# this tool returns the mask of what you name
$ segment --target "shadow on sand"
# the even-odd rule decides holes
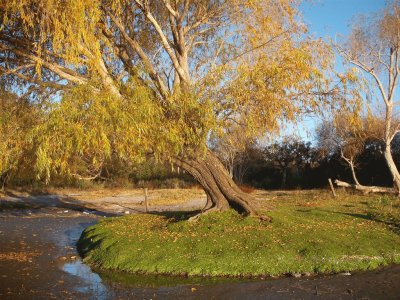
[[[75,211],[80,212],[89,212],[93,214],[110,217],[120,215],[120,213],[112,212],[106,210],[102,210],[101,207],[94,207],[91,203],[70,196],[46,194],[36,195],[35,194],[31,195],[23,196],[15,194],[11,192],[6,192],[6,197],[0,198],[0,211],[20,209],[25,211],[32,210],[47,208],[57,208]]]

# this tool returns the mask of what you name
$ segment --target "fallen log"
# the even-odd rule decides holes
[[[397,194],[399,193],[396,189],[388,187],[370,186],[366,186],[362,185],[352,184],[338,180],[334,180],[336,185],[341,187],[350,188],[361,191],[364,193],[386,193]]]

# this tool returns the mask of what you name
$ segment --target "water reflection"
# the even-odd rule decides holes
[[[179,276],[159,275],[129,274],[131,273],[112,271],[98,271],[98,273],[102,279],[104,283],[113,283],[117,282],[124,285],[139,288],[149,288],[172,287],[202,285],[202,286],[211,285],[219,283],[229,283],[242,282],[242,283],[251,281],[253,280],[247,280],[235,278],[207,277],[191,277]]]
[[[75,288],[77,292],[86,293],[92,294],[96,299],[107,299],[107,290],[106,286],[102,282],[102,280],[99,275],[95,273],[86,265],[80,260],[75,260],[77,261],[67,263],[63,265],[62,269],[69,274],[79,277],[83,283]]]
[[[156,275],[132,274],[124,272],[112,271],[106,271],[98,270],[94,271],[80,260],[75,261],[64,264],[62,268],[65,272],[78,277],[91,287],[88,289],[95,289],[101,291],[107,291],[106,285],[115,283],[138,288],[149,288],[172,287],[191,285],[210,285],[218,283],[248,282],[253,280],[246,280],[234,278],[190,277],[178,276]],[[84,291],[80,286],[80,291]]]

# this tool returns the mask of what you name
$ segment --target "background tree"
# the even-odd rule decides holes
[[[211,149],[216,153],[218,157],[222,162],[235,182],[240,184],[243,183],[243,178],[246,172],[247,168],[246,164],[250,153],[256,142],[252,140],[246,135],[246,131],[240,126],[233,126],[235,125],[229,127],[225,133],[221,137],[215,136],[211,141],[212,144]]]
[[[266,133],[277,133],[281,122],[295,121],[302,112],[313,110],[326,95],[319,91],[327,89],[324,70],[330,67],[330,52],[321,41],[304,38],[306,30],[296,10],[297,1],[285,0],[256,1],[226,0],[164,0],[160,1],[118,0],[43,1],[35,0],[10,1],[1,0],[0,59],[0,71],[9,88],[25,90],[32,96],[56,93],[61,100],[47,113],[48,121],[39,128],[36,140],[38,145],[36,169],[49,180],[54,172],[91,178],[98,175],[103,164],[113,155],[128,162],[142,159],[149,154],[168,160],[184,169],[197,179],[204,189],[214,210],[224,211],[231,205],[250,214],[256,215],[252,197],[242,192],[234,183],[219,160],[207,147],[207,140],[211,132],[222,135],[233,122],[243,127],[247,136],[255,137]]]
[[[298,172],[300,168],[304,168],[307,164],[311,164],[315,159],[315,154],[310,142],[302,142],[299,138],[291,136],[286,136],[281,142],[272,144],[267,146],[264,150],[264,156],[266,160],[274,165],[279,169],[282,175],[281,188],[285,188],[287,181],[287,174],[289,170],[295,168]]]
[[[245,177],[249,176],[250,169],[252,164],[257,163],[257,161],[262,160],[262,155],[259,144],[255,140],[247,143],[244,150],[238,155],[237,162],[234,169],[234,177],[235,181],[239,184],[245,184]]]
[[[395,110],[396,96],[396,90],[398,86],[398,79],[400,68],[399,62],[400,42],[400,5],[399,1],[392,1],[381,13],[371,17],[361,17],[354,24],[351,32],[346,43],[342,46],[338,47],[340,53],[346,61],[355,66],[368,75],[374,89],[377,89],[379,102],[384,105],[385,109],[384,117],[385,123],[384,130],[381,138],[384,144],[384,156],[393,178],[394,185],[399,192],[400,190],[400,175],[393,158],[391,150],[391,144],[394,138],[399,131],[399,124],[393,123],[393,118]]]
[[[381,139],[385,126],[385,121],[381,118],[373,117],[369,111],[366,116],[355,115],[349,112],[341,111],[336,114],[333,120],[328,121],[324,121],[316,128],[316,135],[317,147],[323,157],[330,157],[339,156],[346,164],[350,168],[353,180],[355,184],[360,185],[359,181],[356,174],[356,170],[359,164],[368,165],[367,157],[373,158],[383,154],[383,142]],[[397,150],[392,147],[392,152],[397,153]]]

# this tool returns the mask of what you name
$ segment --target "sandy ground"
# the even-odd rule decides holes
[[[140,213],[146,211],[144,190],[115,191],[111,190],[105,191],[90,192],[78,191],[61,191],[56,194],[43,195],[34,195],[24,192],[10,191],[0,196],[0,204],[17,205],[22,205],[34,209],[46,207],[56,207],[68,210],[70,209],[110,216],[132,213]],[[150,212],[175,211],[187,211],[198,210],[204,207],[206,200],[205,194],[200,190],[187,190],[183,189],[167,190],[148,190],[148,206]]]

